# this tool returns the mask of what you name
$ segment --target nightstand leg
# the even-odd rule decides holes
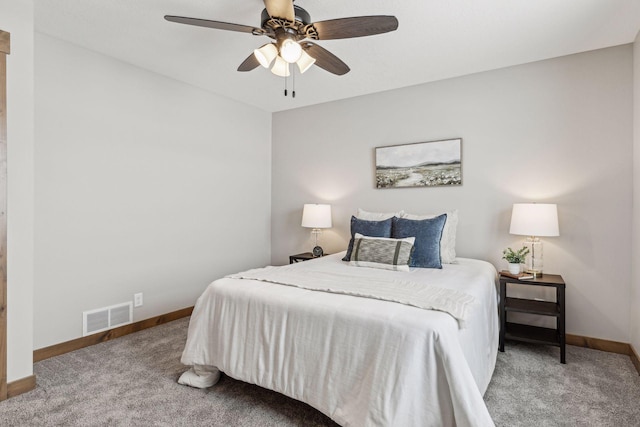
[[[499,344],[499,351],[504,353],[504,345],[506,329],[506,313],[505,309],[506,297],[506,282],[501,280],[500,283],[500,290],[499,313],[500,321]]]
[[[558,318],[558,330],[560,337],[561,364],[566,364],[566,345],[565,322],[565,287],[557,287],[557,301],[559,306],[560,314]]]

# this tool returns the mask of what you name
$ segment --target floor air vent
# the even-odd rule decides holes
[[[120,326],[132,323],[132,315],[133,307],[132,302],[125,303],[88,311],[83,312],[83,336],[84,336],[114,328]]]

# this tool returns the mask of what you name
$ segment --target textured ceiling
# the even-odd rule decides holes
[[[350,0],[298,0],[295,4],[306,9],[314,21],[345,17],[382,14],[397,16],[400,26],[396,32],[361,38],[317,42],[350,65],[351,72],[343,76],[335,76],[315,66],[304,74],[296,76],[296,99],[283,96],[284,80],[260,67],[248,73],[236,72],[238,65],[256,48],[270,40],[266,37],[177,24],[163,20],[165,14],[177,15],[259,26],[263,2],[258,0],[37,0],[36,5],[36,31],[58,38],[268,111],[278,111],[382,91],[493,69],[633,42],[640,27],[640,0]]]

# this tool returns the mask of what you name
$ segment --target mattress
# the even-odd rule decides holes
[[[428,309],[373,296],[348,294],[335,289],[321,290],[257,279],[224,278],[211,283],[198,300],[190,321],[187,341],[181,360],[183,364],[206,366],[209,371],[221,371],[233,378],[268,388],[309,404],[344,426],[493,426],[482,397],[493,375],[498,347],[498,324],[495,267],[484,261],[458,258],[456,263],[443,265],[443,269],[412,269],[408,273],[351,266],[341,260],[341,253],[285,267],[287,271],[312,277],[329,273],[346,281],[353,275],[354,280],[399,281],[447,290],[469,297],[470,304],[462,320],[445,311]]]

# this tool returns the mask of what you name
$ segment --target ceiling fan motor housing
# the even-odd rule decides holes
[[[306,25],[311,22],[309,13],[301,7],[294,5],[295,20],[300,22]],[[262,12],[261,17],[261,26],[264,27],[267,22],[273,18],[268,14],[266,7]],[[276,17],[272,17],[275,19],[280,19],[285,20],[287,19]]]
[[[267,36],[277,39],[278,30],[281,29],[290,34],[296,35],[297,40],[302,40],[306,38],[317,40],[318,36],[316,29],[310,22],[310,16],[308,12],[299,6],[294,5],[295,21],[290,21],[284,18],[270,16],[266,9],[263,10],[261,16],[261,26]]]

